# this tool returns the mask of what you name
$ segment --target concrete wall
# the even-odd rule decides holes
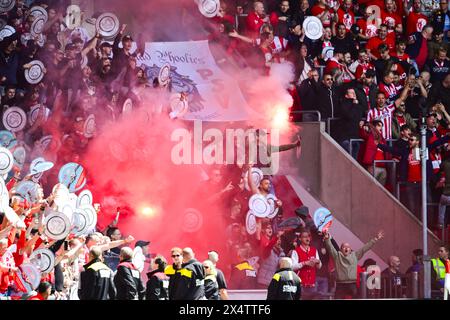
[[[303,187],[313,194],[314,196],[318,196],[319,194],[321,180],[319,179],[321,167],[320,165],[322,156],[320,150],[321,130],[325,130],[325,123],[301,123],[302,150],[300,159],[295,159],[295,168],[299,170]],[[286,163],[286,158],[292,156],[293,153],[281,153],[281,164]],[[291,170],[285,170],[284,174],[291,174]]]
[[[385,231],[385,238],[372,249],[386,261],[390,255],[398,255],[402,262],[402,271],[406,271],[410,263],[412,250],[422,247],[422,227],[420,222],[394,197],[386,190],[333,140],[323,131],[323,124],[305,123],[302,127],[302,155],[299,166],[299,175],[306,185],[310,192],[326,205],[339,220],[364,242],[370,239],[381,229]],[[438,239],[429,232],[429,254],[433,256],[437,254]]]

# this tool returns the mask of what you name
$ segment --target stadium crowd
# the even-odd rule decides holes
[[[335,298],[358,298],[359,274],[377,263],[370,259],[358,264],[368,250],[384,237],[381,231],[364,246],[353,251],[349,243],[338,244],[328,233],[319,233],[306,207],[296,209],[297,223],[287,228],[279,228],[283,218],[283,203],[277,201],[278,215],[271,219],[258,219],[256,233],[248,234],[245,221],[249,198],[254,194],[273,195],[272,177],[265,177],[257,187],[246,172],[251,172],[251,164],[241,168],[217,167],[211,168],[205,189],[215,194],[204,201],[209,205],[225,205],[224,219],[227,223],[227,251],[222,254],[233,259],[218,269],[219,252],[201,253],[209,258],[200,263],[191,248],[171,248],[171,262],[162,255],[152,256],[149,251],[150,242],[122,236],[119,226],[119,216],[105,229],[57,240],[48,237],[41,217],[55,198],[54,186],[59,178],[53,172],[36,179],[40,189],[33,202],[14,193],[18,183],[37,178],[28,172],[32,160],[42,156],[58,167],[81,159],[95,135],[86,134],[85,123],[91,114],[97,119],[97,129],[120,118],[123,103],[128,99],[139,105],[139,90],[158,90],[158,79],[148,79],[145,70],[137,67],[133,36],[127,32],[127,25],[123,24],[115,38],[108,42],[98,33],[90,37],[82,27],[68,29],[65,18],[68,1],[33,1],[29,6],[22,0],[16,0],[14,8],[0,13],[0,19],[16,31],[0,40],[0,83],[2,116],[9,108],[19,107],[27,114],[36,111],[35,119],[13,133],[2,127],[2,145],[15,155],[18,148],[26,151],[26,157],[16,160],[13,169],[5,177],[9,203],[3,203],[0,228],[0,297],[7,299],[66,300],[146,299],[151,300],[228,299],[227,289],[268,289],[268,299]],[[434,1],[366,0],[230,1],[221,1],[219,15],[210,19],[204,18],[203,24],[210,33],[209,41],[218,64],[260,70],[263,76],[270,75],[273,64],[292,62],[294,79],[287,89],[293,98],[292,121],[317,121],[314,110],[320,111],[321,121],[329,121],[333,138],[383,184],[394,190],[387,177],[393,174],[386,165],[375,161],[394,159],[398,162],[397,181],[401,183],[401,199],[409,209],[419,217],[420,159],[416,151],[420,144],[419,129],[423,122],[427,127],[429,202],[439,202],[436,225],[444,229],[446,208],[450,201],[450,161],[447,144],[450,139],[450,65],[448,43],[450,35],[450,13],[446,0]],[[39,275],[39,286],[30,291],[23,266],[37,249],[48,249],[54,256],[53,268]],[[406,280],[400,269],[400,259],[393,255],[383,275],[389,280],[383,286],[399,289],[374,293],[374,297],[407,297]],[[432,281],[434,290],[443,290],[445,274],[449,267],[449,245],[442,245],[432,261]],[[309,39],[302,23],[311,15],[320,19],[323,35],[317,39]],[[24,76],[34,60],[43,61],[45,77],[34,85]],[[40,17],[29,13],[34,4],[44,8],[48,16],[41,33],[36,33],[33,22]],[[409,273],[422,271],[422,253],[415,249]],[[298,141],[271,151],[287,151],[301,146]],[[51,142],[42,139],[51,135]],[[144,273],[148,280],[143,284]]]

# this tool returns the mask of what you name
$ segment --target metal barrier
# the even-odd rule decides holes
[[[400,299],[420,299],[419,288],[419,272],[414,272],[404,275],[397,276],[387,275],[377,275],[378,279],[375,279],[375,283],[372,284],[374,288],[369,288],[368,276],[368,272],[362,272],[360,275],[360,284],[359,297],[362,299],[393,299],[391,298]]]
[[[322,79],[323,78],[324,70],[326,66],[322,65],[320,65],[315,68],[318,70],[320,79]]]
[[[394,168],[394,172],[393,176],[396,177],[397,177],[397,161],[393,160],[375,160],[372,165],[373,172],[375,173],[375,167],[380,163],[391,163]],[[391,181],[391,183],[393,182],[392,186],[395,186],[396,184],[396,182]]]
[[[239,32],[243,31],[239,29],[240,24],[239,21],[240,18],[245,18],[249,15],[247,14],[236,14],[235,17],[235,29],[241,31]]]
[[[364,140],[362,139],[350,139],[349,142],[349,151],[350,155],[353,155],[353,144],[357,142],[359,143],[359,144],[364,142]]]
[[[447,232],[449,223],[448,224],[448,219],[446,219],[447,213],[447,211],[445,215],[444,218],[444,224],[442,230],[441,236],[441,240],[445,243],[447,243],[449,239],[448,240],[448,236]],[[439,203],[428,203],[427,201],[427,207],[437,207],[437,211],[436,214],[438,214],[439,210]],[[445,209],[447,210],[447,208]]]
[[[318,118],[317,122],[321,122],[321,113],[317,110],[306,110],[302,111],[294,111],[290,113],[295,114],[313,114],[317,115],[317,120]]]
[[[448,238],[449,236],[448,231],[449,221],[447,217],[448,217],[448,213],[446,211],[446,216],[444,221],[444,225],[442,229],[441,238],[443,242],[447,243],[449,239]],[[407,185],[407,182],[398,181],[396,185],[396,198],[403,203],[401,200],[401,186]],[[438,207],[439,207],[439,203],[429,202],[427,202],[427,207],[438,208],[434,210],[439,210]]]
[[[398,141],[398,139],[386,139],[387,144],[392,147],[394,145],[392,144]]]
[[[331,122],[333,121],[340,120],[340,118],[327,118],[326,125],[326,132],[331,136],[333,136],[331,130]]]

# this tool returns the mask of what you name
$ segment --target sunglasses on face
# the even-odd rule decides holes
[[[172,255],[172,258],[179,257],[182,255]]]

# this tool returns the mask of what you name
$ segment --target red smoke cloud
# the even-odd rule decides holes
[[[92,143],[82,162],[88,171],[89,187],[94,195],[94,202],[101,202],[103,209],[99,217],[100,226],[105,227],[114,219],[116,207],[129,207],[128,214],[123,214],[118,225],[124,234],[131,234],[137,239],[152,240],[151,251],[162,253],[167,256],[170,248],[176,246],[191,246],[201,259],[205,258],[207,251],[213,249],[223,253],[226,240],[225,228],[222,216],[229,211],[229,207],[221,208],[201,208],[205,227],[196,233],[183,233],[182,228],[184,210],[191,207],[202,207],[205,194],[199,195],[198,190],[202,188],[202,166],[187,165],[179,166],[174,165],[171,159],[171,151],[176,143],[170,140],[171,133],[178,128],[190,128],[190,124],[179,121],[172,121],[164,114],[157,116],[148,116],[156,103],[153,97],[146,97],[144,105],[140,110],[116,123],[105,126]],[[146,42],[157,41],[175,41],[205,38],[200,16],[193,1],[96,1],[96,11],[105,12],[114,12],[125,19],[120,22],[130,24],[131,33],[136,37],[138,33],[143,33],[143,38]],[[277,66],[272,71],[272,77],[262,77],[256,71],[230,72],[234,81],[240,83],[253,111],[252,119],[249,123],[239,124],[243,129],[250,125],[259,128],[271,128],[277,111],[287,112],[293,102],[286,90],[289,80],[289,66]],[[282,126],[286,133],[281,138],[282,142],[291,142],[293,129],[287,121]],[[147,215],[142,214],[143,208],[151,208],[151,214]],[[231,124],[217,124],[224,129]]]

